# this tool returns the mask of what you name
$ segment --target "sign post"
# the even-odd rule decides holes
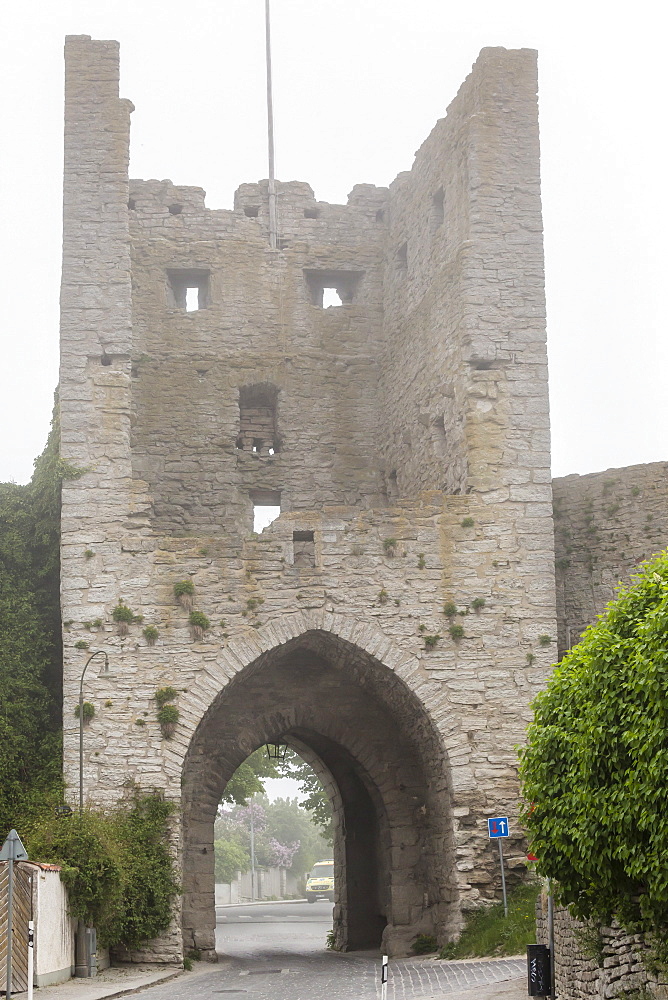
[[[0,861],[8,861],[8,885],[7,938],[6,989],[6,1000],[11,1000],[12,965],[13,927],[13,893],[14,861],[28,860],[28,856],[16,830],[12,829],[8,835],[0,851]]]
[[[504,862],[503,849],[502,845],[503,839],[509,836],[509,826],[507,817],[495,817],[493,818],[488,818],[488,828],[489,838],[498,840],[502,885],[504,912],[504,917],[508,917],[508,910]]]
[[[387,1000],[388,965],[388,955],[382,955],[381,978],[381,1000]]]

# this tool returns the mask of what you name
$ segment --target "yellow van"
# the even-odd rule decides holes
[[[334,900],[334,861],[330,860],[319,861],[315,863],[311,872],[307,874],[306,889],[306,898],[309,903],[315,903],[316,899],[321,898],[325,898],[333,902]]]

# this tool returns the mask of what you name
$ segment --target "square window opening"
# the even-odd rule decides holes
[[[375,214],[375,221],[378,223],[385,223],[385,211],[382,209],[378,209]]]
[[[169,269],[167,273],[167,292],[168,304],[174,308],[179,308],[190,313],[206,308],[209,304],[209,287],[210,271],[202,269]]]
[[[315,208],[308,208],[304,210],[304,217],[308,219],[315,219],[319,218],[320,213],[319,209]]]
[[[293,531],[293,540],[294,566],[315,567],[315,543],[313,531]]]
[[[267,490],[257,490],[250,493],[250,497],[252,502],[253,516],[253,531],[259,534],[263,532],[272,522],[278,518],[281,512],[281,495],[280,491]]]
[[[332,306],[339,306],[353,303],[356,299],[360,283],[364,275],[364,271],[327,271],[305,270],[304,275],[311,304],[321,308],[328,308]]]
[[[336,288],[332,287],[323,287],[323,295],[322,308],[325,309],[332,307],[339,307],[343,305],[343,301],[340,294]]]
[[[269,383],[262,383],[241,387],[239,391],[239,432],[235,446],[240,451],[247,451],[261,456],[274,455],[280,451],[280,440],[277,427],[277,414],[278,392],[277,387]]]
[[[257,218],[259,215],[259,206],[245,206],[243,210],[246,217]]]

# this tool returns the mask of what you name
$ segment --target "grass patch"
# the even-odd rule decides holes
[[[526,945],[536,941],[535,924],[535,905],[541,886],[534,884],[518,886],[508,894],[508,917],[504,918],[503,903],[498,903],[489,908],[475,912],[469,915],[459,941],[446,945],[441,951],[439,957],[443,959],[459,959],[523,954],[526,950]]]

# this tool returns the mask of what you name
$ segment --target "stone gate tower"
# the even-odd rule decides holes
[[[118,45],[78,35],[67,40],[61,399],[63,459],[85,471],[64,484],[62,524],[65,773],[74,797],[78,764],[74,707],[84,656],[76,641],[107,650],[114,676],[86,679],[86,698],[97,707],[85,739],[84,784],[89,801],[106,805],[122,799],[129,783],[162,790],[177,806],[173,835],[185,891],[173,928],[147,950],[155,957],[178,960],[184,943],[214,957],[213,819],[226,782],[245,757],[267,740],[284,740],[313,764],[331,794],[335,814],[336,936],[342,948],[382,944],[396,955],[421,931],[446,939],[458,931],[462,910],[495,896],[499,871],[487,838],[486,817],[517,810],[516,745],[522,740],[530,703],[556,653],[535,52],[486,48],[443,118],[390,189],[358,184],[344,206],[317,202],[308,183],[278,184],[280,248],[269,249],[266,182],[240,186],[233,211],[206,209],[202,189],[128,178],[130,102],[118,98]],[[156,689],[173,686],[179,721],[170,739],[156,721]],[[260,534],[253,531],[253,507],[280,505],[280,516]],[[126,625],[113,619],[119,602],[144,619]],[[337,290],[342,304],[324,309],[329,288]]]

